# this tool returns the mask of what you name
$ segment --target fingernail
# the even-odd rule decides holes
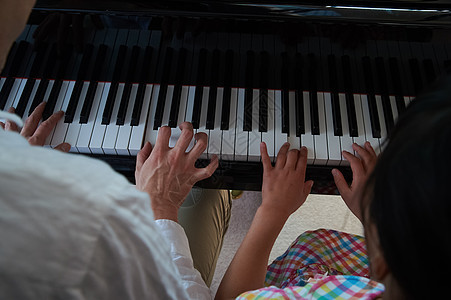
[[[66,152],[69,152],[71,148],[71,145],[67,144],[63,144],[62,146],[62,150]]]
[[[332,175],[334,176],[338,175],[338,170],[336,169],[332,169]]]
[[[302,154],[308,153],[307,152],[307,148],[304,146],[302,146],[301,149]]]

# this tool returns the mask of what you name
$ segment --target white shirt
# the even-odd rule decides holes
[[[19,134],[0,129],[0,299],[211,299],[212,295],[198,271],[194,269],[187,238],[180,224],[167,220],[154,221],[148,195],[139,191],[122,176],[116,173],[105,163],[79,155],[67,154],[51,149],[30,146]]]

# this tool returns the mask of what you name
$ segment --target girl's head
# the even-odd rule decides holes
[[[449,256],[451,252],[451,78],[447,78],[434,86],[430,91],[417,98],[400,118],[389,139],[367,184],[366,199],[363,203],[364,221],[369,256],[374,277],[390,287],[394,286],[408,298],[431,299],[439,295],[448,280],[446,274],[451,266]],[[388,286],[386,293],[390,293]]]

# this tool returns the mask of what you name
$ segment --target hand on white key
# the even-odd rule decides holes
[[[177,142],[181,135],[182,131],[180,127],[181,125],[180,126],[175,128],[171,128],[171,135],[169,141],[169,146],[170,148],[174,148]],[[195,140],[196,139],[192,138],[185,152],[189,152],[194,146]],[[158,137],[157,138],[158,140]]]

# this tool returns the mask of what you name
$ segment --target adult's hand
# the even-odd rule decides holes
[[[265,143],[261,143],[261,153],[263,168],[262,203],[261,208],[270,211],[274,213],[279,212],[282,216],[287,218],[304,203],[313,185],[313,181],[310,180],[304,183],[307,163],[307,147],[302,147],[300,151],[296,149],[289,150],[289,143],[284,144],[279,151],[275,166],[273,167],[270,160]]]
[[[42,115],[44,111],[46,103],[44,101],[38,105],[30,116],[26,120],[21,131],[14,122],[10,121],[6,121],[6,123],[0,122],[0,127],[8,131],[14,131],[18,132],[27,139],[30,145],[39,146],[43,146],[47,137],[48,137],[59,121],[63,117],[64,113],[63,111],[59,111],[53,114],[46,120],[41,123]],[[62,143],[55,147],[54,149],[66,152],[70,151],[71,145],[67,143]],[[12,107],[8,109],[8,112],[12,113],[16,110]]]
[[[171,134],[171,129],[166,126],[161,127],[159,131],[156,143],[153,149],[151,144],[147,142],[139,153],[137,159],[135,175],[137,188],[149,194],[155,219],[168,219],[178,222],[177,214],[180,207],[195,183],[211,176],[218,166],[218,160],[217,156],[213,156],[209,165],[204,168],[195,168],[195,162],[205,150],[207,146],[207,135],[204,133],[198,133],[194,136],[197,142],[189,152],[186,151],[193,137],[193,128],[191,123],[185,122],[179,126],[181,130],[181,134],[174,148],[169,148],[169,141]]]
[[[351,168],[353,175],[353,180],[350,187],[347,183],[342,173],[338,169],[333,169],[332,172],[335,183],[343,199],[348,207],[358,219],[362,221],[361,202],[363,198],[364,187],[368,178],[375,166],[377,161],[377,155],[369,142],[366,142],[363,147],[355,143],[352,146],[357,153],[359,157],[355,156],[347,151],[342,152],[344,158],[350,162]]]

